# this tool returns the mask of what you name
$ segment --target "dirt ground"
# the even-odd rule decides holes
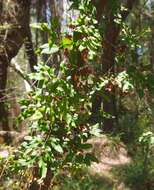
[[[116,190],[130,190],[121,180],[119,177],[114,174],[113,169],[116,170],[117,170],[125,165],[129,164],[131,162],[131,158],[129,157],[127,152],[126,147],[123,143],[119,142],[114,142],[114,140],[110,140],[107,136],[103,135],[102,137],[92,139],[91,142],[93,145],[93,151],[98,159],[99,161],[99,163],[93,163],[91,167],[90,168],[90,173],[93,175],[98,175],[108,183],[113,185],[113,189]]]

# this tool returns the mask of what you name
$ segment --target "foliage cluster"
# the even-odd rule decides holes
[[[51,170],[53,176],[63,168],[78,167],[82,164],[88,165],[92,162],[97,162],[97,160],[93,154],[88,150],[92,147],[87,141],[91,136],[99,134],[98,124],[92,125],[90,118],[91,117],[92,101],[92,97],[96,90],[100,89],[101,83],[97,76],[96,78],[90,68],[89,61],[93,61],[97,57],[97,53],[100,47],[101,38],[99,32],[95,26],[97,22],[94,18],[95,11],[90,1],[83,1],[80,7],[80,15],[70,28],[73,28],[71,34],[57,34],[56,29],[57,25],[55,20],[51,21],[51,26],[44,24],[42,26],[43,30],[49,33],[49,42],[41,46],[38,53],[53,56],[59,53],[63,55],[63,61],[60,61],[58,75],[55,69],[49,66],[48,63],[39,63],[37,67],[35,67],[35,73],[29,74],[29,79],[33,81],[35,85],[33,90],[29,93],[27,97],[21,101],[21,108],[22,112],[19,120],[22,121],[28,119],[29,127],[29,134],[28,134],[18,150],[17,162],[15,162],[14,170],[19,170],[29,168],[33,170],[39,169],[37,175],[40,183],[46,177],[48,170]]]

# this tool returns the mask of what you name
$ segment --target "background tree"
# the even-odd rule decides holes
[[[7,112],[5,103],[6,99],[6,95],[5,91],[7,80],[7,70],[9,65],[12,58],[16,56],[19,50],[27,36],[27,28],[29,27],[30,11],[30,1],[26,1],[22,0],[23,1],[12,1],[14,2],[6,1],[2,1],[1,4],[1,14],[0,21],[2,29],[1,28],[0,35],[0,119],[2,127],[5,130],[9,130],[7,115]]]

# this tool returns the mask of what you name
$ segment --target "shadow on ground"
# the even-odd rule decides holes
[[[94,176],[86,173],[88,172],[69,177],[65,177],[59,181],[63,182],[58,184],[60,185],[55,185],[53,189],[54,190],[113,190],[114,188],[114,183],[113,185],[112,181],[109,181],[105,178],[101,176],[97,175]]]

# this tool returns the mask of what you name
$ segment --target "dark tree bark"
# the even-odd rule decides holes
[[[2,129],[8,131],[9,129],[8,120],[8,116],[6,107],[5,102],[6,98],[5,96],[5,92],[7,77],[7,64],[5,64],[3,63],[7,61],[4,59],[2,59],[4,58],[0,56],[0,122]]]
[[[44,179],[42,184],[39,184],[37,181],[38,177],[39,179],[38,174],[38,167],[36,167],[33,171],[33,179],[31,183],[28,188],[28,190],[48,190],[50,188],[51,182],[51,181],[53,177],[51,170],[49,168],[47,171],[46,177]]]
[[[3,6],[3,0],[1,0],[0,3],[0,17],[1,17]]]
[[[150,50],[150,66],[153,72],[154,68],[154,16],[152,13],[152,17],[148,17],[148,19],[150,23],[151,34],[150,38],[150,42],[149,46]],[[151,10],[153,10],[154,6],[154,2],[151,1],[150,7],[151,5]]]
[[[150,48],[150,64],[151,62],[150,66],[151,64],[151,69],[154,70],[154,21],[152,21],[151,28],[151,35]]]
[[[38,1],[37,2],[36,6],[37,22],[40,23],[47,23],[47,16],[49,15],[46,15],[50,13],[48,12],[47,11],[47,0],[40,0]],[[47,42],[48,40],[48,34],[47,32],[43,32],[39,30],[36,30],[36,47],[38,47],[41,43],[41,45]],[[44,54],[42,56],[43,61],[46,62],[48,58],[48,56]]]
[[[12,58],[16,56],[18,52],[24,41],[24,39],[26,35],[25,31],[29,25],[29,19],[30,13],[29,15],[30,7],[30,0],[14,0],[12,1],[3,1],[3,5],[2,3],[1,6],[2,12],[1,10],[0,24],[4,26],[4,30],[0,30],[0,122],[2,126],[3,130],[9,130],[8,122],[7,117],[7,111],[5,105],[5,91],[7,80],[7,69]],[[8,29],[5,29],[5,24],[9,25]]]
[[[116,50],[117,42],[121,30],[120,26],[115,23],[114,19],[115,19],[114,15],[114,11],[112,10],[110,4],[112,3],[106,0],[102,1],[101,0],[98,2],[94,1],[94,5],[96,6],[97,12],[97,18],[100,23],[101,21],[101,17],[104,15],[106,19],[106,29],[103,38],[104,39],[103,44],[102,66],[102,75],[107,74],[114,75]],[[110,132],[114,130],[114,123],[116,120],[116,114],[117,116],[116,110],[116,106],[115,91],[114,87],[113,87],[111,92],[104,90],[104,94],[107,98],[107,100],[103,99],[103,111],[115,117],[114,119],[112,118],[104,118],[103,130],[107,132]],[[130,12],[131,11],[136,0],[127,0],[125,7],[127,8],[127,9],[121,12],[122,20],[124,22]],[[95,110],[100,109],[101,105],[102,99],[103,98],[98,95],[94,101],[93,104],[93,110]]]
[[[115,60],[117,40],[119,36],[119,32],[120,30],[116,23],[114,21],[114,13],[112,9],[109,13],[109,4],[106,8],[107,15],[106,18],[107,21],[106,26],[106,30],[104,36],[103,50],[102,61],[102,73],[105,74],[114,75],[115,65]],[[108,90],[104,90],[104,94],[107,98],[107,100],[104,99],[103,102],[103,111],[111,115],[112,116],[116,117],[116,109],[115,90],[113,86],[110,92]],[[113,131],[114,127],[114,122],[116,120],[111,117],[111,118],[104,118],[104,123],[103,130],[105,130],[107,132]]]
[[[27,26],[26,31],[25,30],[26,34],[24,42],[26,52],[30,68],[31,71],[34,72],[35,72],[35,70],[34,66],[38,65],[37,64],[37,57],[34,51],[33,43],[32,40],[32,36],[31,31],[29,26]]]

